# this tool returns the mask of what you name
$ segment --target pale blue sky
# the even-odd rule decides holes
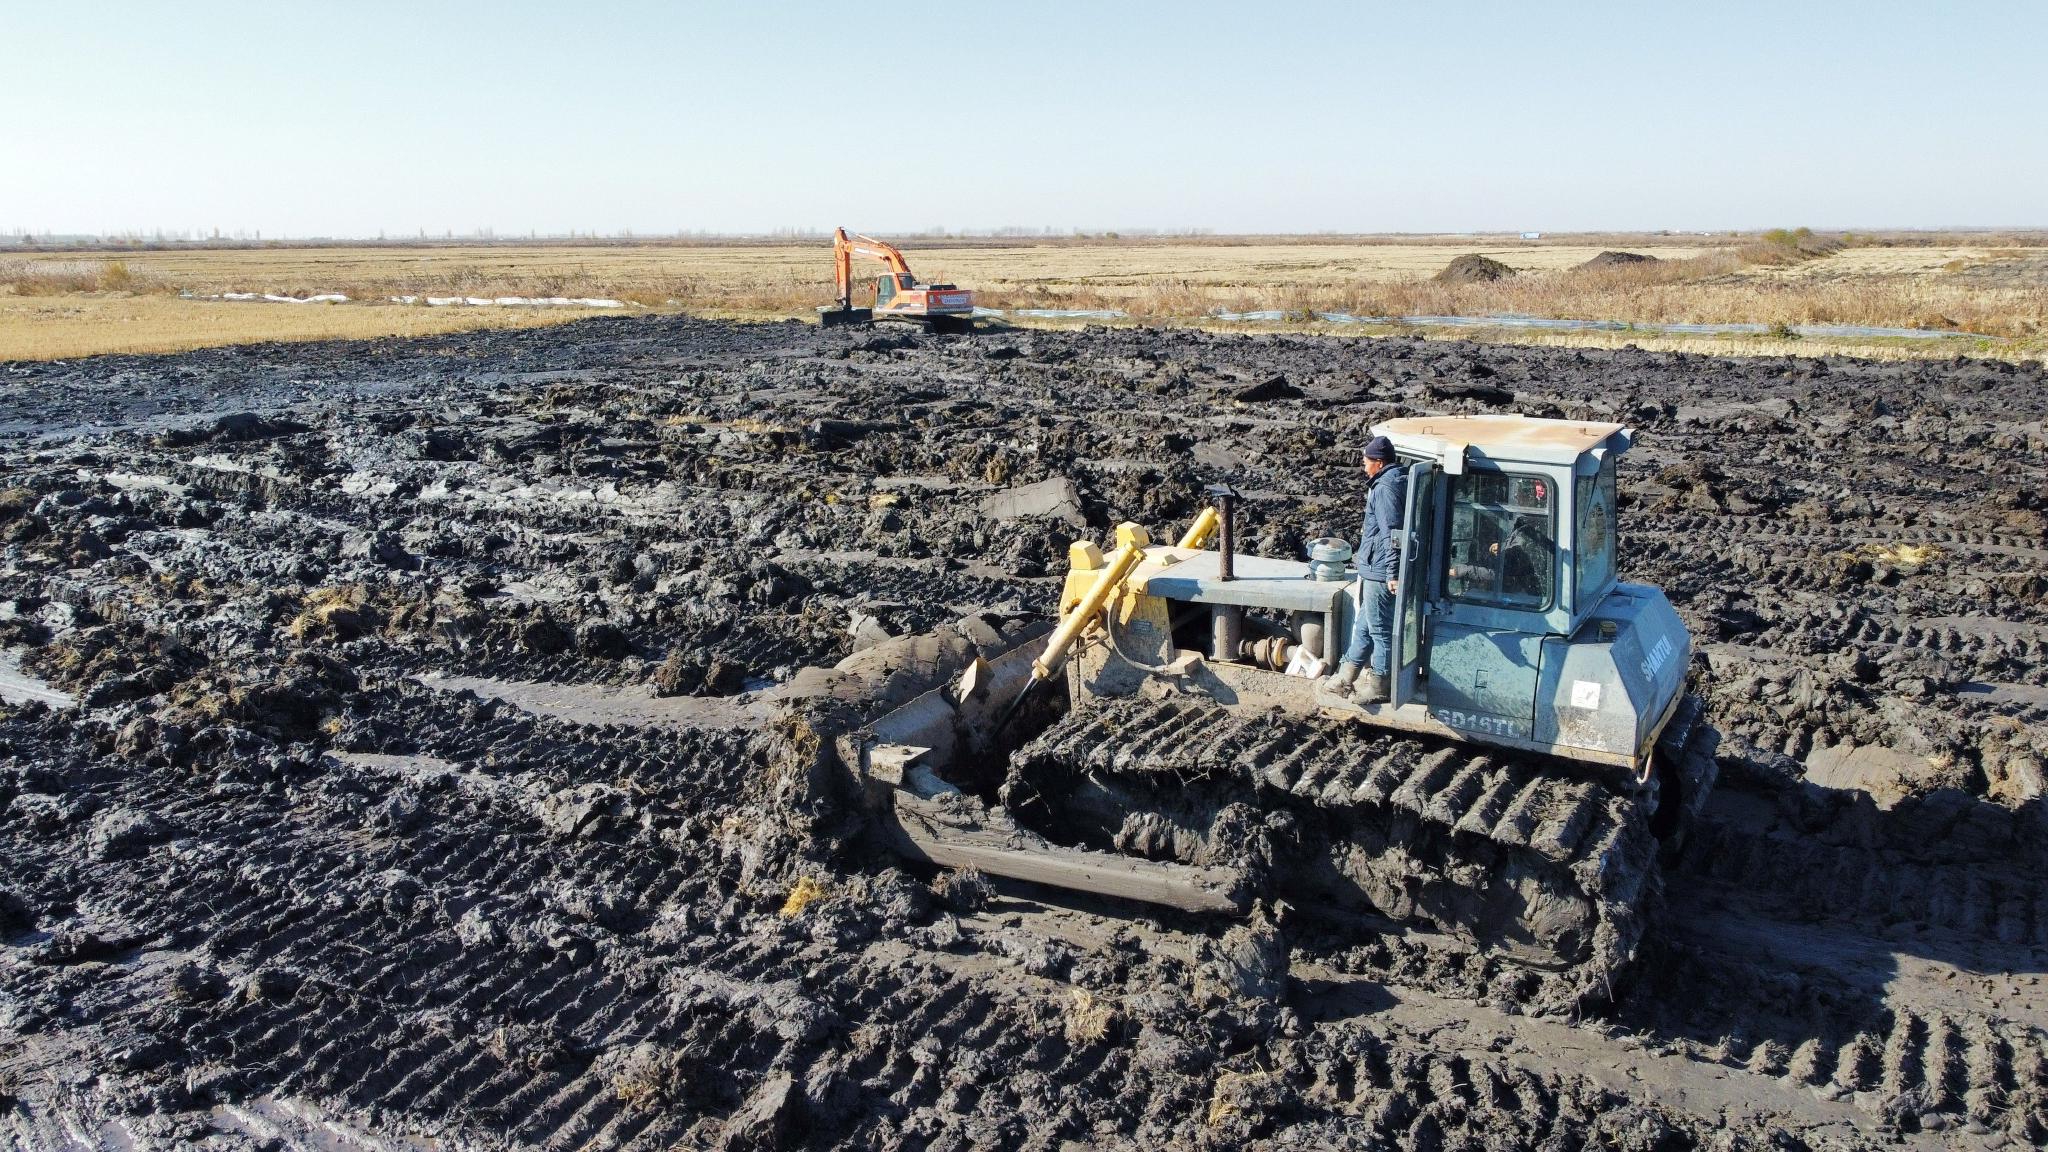
[[[223,229],[276,236],[599,230],[752,232],[845,225],[872,232],[1001,227],[1211,229],[1224,232],[2048,225],[2048,3],[1412,3],[801,3],[103,3],[0,0],[0,48],[8,109],[0,123],[0,229],[72,232]]]

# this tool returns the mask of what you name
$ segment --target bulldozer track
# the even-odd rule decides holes
[[[1090,779],[1096,787],[1066,798],[1052,827],[1066,825],[1066,814],[1126,785],[1142,796],[1169,796],[1200,781],[1211,785],[1218,805],[1238,796],[1265,810],[1278,798],[1292,811],[1320,811],[1339,831],[1402,822],[1382,843],[1363,848],[1340,831],[1329,833],[1337,851],[1393,852],[1400,863],[1354,876],[1371,907],[1394,920],[1418,920],[1483,945],[1509,945],[1518,938],[1533,952],[1553,945],[1523,935],[1501,918],[1516,901],[1505,889],[1514,875],[1538,874],[1543,895],[1585,901],[1594,919],[1537,965],[1569,969],[1566,984],[1588,998],[1609,987],[1633,957],[1642,929],[1637,907],[1650,877],[1654,844],[1642,804],[1594,775],[1541,767],[1487,750],[1402,738],[1356,726],[1299,720],[1276,712],[1248,713],[1203,701],[1135,698],[1097,702],[1071,713],[1012,757],[1012,809],[1027,822],[1035,815],[1026,799],[1058,794],[1049,774]],[[1091,810],[1097,829],[1123,851],[1161,852],[1145,811],[1110,795],[1107,816],[1124,819],[1119,828]],[[1182,826],[1182,840],[1201,841],[1209,829]]]

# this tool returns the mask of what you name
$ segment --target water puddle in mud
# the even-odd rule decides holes
[[[1934,781],[1940,770],[1928,759],[1890,746],[1846,744],[1818,747],[1811,751],[1804,764],[1806,782],[1820,787],[1844,792],[1857,791],[1869,794],[1881,809],[1888,810]]]
[[[161,491],[180,498],[187,496],[190,491],[189,486],[177,482],[166,476],[155,474],[136,473],[114,470],[99,475],[107,484],[124,491],[139,491],[150,490]],[[96,477],[89,469],[80,469],[78,474],[80,481],[90,481]]]
[[[537,715],[579,724],[661,728],[719,728],[747,729],[763,727],[774,718],[774,701],[752,694],[729,697],[658,697],[647,684],[621,686],[512,681],[435,672],[414,678],[427,687],[452,693],[470,691],[481,697],[501,701]]]
[[[68,710],[77,707],[77,698],[53,687],[45,681],[22,670],[19,652],[0,650],[0,701],[12,704],[38,702],[58,710]]]
[[[1960,697],[1993,705],[2015,706],[2023,710],[2048,716],[2048,686],[2000,682],[1970,682],[1958,686],[1955,693]]]
[[[267,1094],[216,1107],[213,1114],[219,1128],[229,1131],[239,1130],[256,1139],[257,1146],[301,1152],[423,1152],[443,1146],[439,1141],[420,1142],[379,1130],[375,1135],[327,1113],[324,1109],[294,1098]]]
[[[800,571],[819,566],[836,564],[930,572],[936,571],[936,562],[930,557],[883,556],[872,550],[829,550],[825,551],[779,551],[770,556],[775,562]],[[1031,577],[1018,576],[1014,570],[1004,565],[980,559],[966,560],[955,571],[969,577],[1017,583],[1043,584],[1063,578],[1048,575]]]
[[[2048,631],[2039,626],[2025,622],[1985,616],[1940,616],[1918,618],[1913,622],[1914,626],[1926,630],[1948,630],[1990,641],[2014,642],[2048,639]],[[1997,550],[1989,546],[1972,545],[1976,549]]]

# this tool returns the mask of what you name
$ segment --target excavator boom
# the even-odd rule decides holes
[[[911,275],[911,269],[899,249],[889,244],[861,235],[849,236],[843,227],[836,230],[834,241],[835,269],[839,308],[851,308],[852,278],[852,257],[857,255],[878,261],[886,266],[892,275]]]

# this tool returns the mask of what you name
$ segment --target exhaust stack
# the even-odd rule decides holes
[[[1226,483],[1207,486],[1204,493],[1211,498],[1218,515],[1218,581],[1234,581],[1235,528],[1234,517],[1239,494]],[[1233,605],[1215,605],[1212,615],[1212,659],[1224,662],[1235,662],[1241,658],[1244,620],[1242,607]]]
[[[1211,499],[1219,515],[1219,545],[1218,580],[1229,581],[1234,579],[1235,528],[1234,521],[1235,507],[1241,496],[1228,484],[1216,484],[1206,487],[1205,492]]]

